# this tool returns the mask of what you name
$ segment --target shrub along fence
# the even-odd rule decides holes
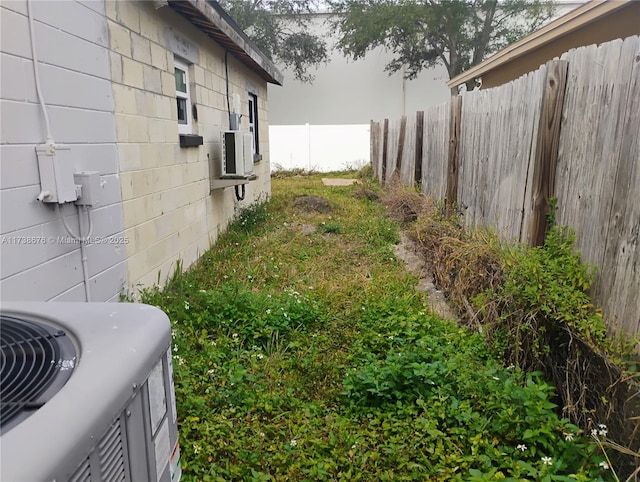
[[[492,89],[467,92],[446,103],[398,120],[371,123],[371,158],[375,174],[383,183],[397,175],[408,185],[420,182],[422,191],[463,211],[468,226],[488,225],[496,229],[501,238],[535,245],[543,244],[552,197],[557,199],[556,224],[572,226],[583,261],[599,267],[592,291],[595,300],[602,308],[611,331],[634,337],[640,334],[640,38],[635,37],[575,49],[508,84]]]

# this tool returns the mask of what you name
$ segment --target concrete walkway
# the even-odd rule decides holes
[[[329,186],[347,186],[360,183],[358,179],[351,179],[331,178],[322,178],[322,181],[324,185]]]

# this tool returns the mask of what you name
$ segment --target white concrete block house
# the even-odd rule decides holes
[[[282,74],[214,1],[199,0],[161,1],[106,0],[0,0],[0,98],[0,183],[1,231],[0,300],[39,300],[116,301],[124,290],[165,281],[180,259],[186,269],[214,243],[239,207],[270,195],[270,175],[267,108],[267,83],[282,84]],[[40,202],[42,169],[35,148],[47,142],[47,122],[38,96],[33,63],[32,40],[36,50],[39,83],[57,156],[72,172],[99,171],[99,186],[92,194],[98,202],[88,209],[72,203]],[[255,180],[221,181],[220,131],[229,129],[229,107],[233,110],[234,93],[240,95],[241,128],[253,131]],[[90,240],[82,245],[73,240],[62,220],[74,236],[88,235],[90,216],[92,228]],[[238,202],[233,184],[242,182],[246,190],[244,200]]]

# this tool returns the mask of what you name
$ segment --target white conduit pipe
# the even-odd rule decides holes
[[[58,203],[55,204],[59,216],[67,232],[72,238],[80,243],[80,249],[84,284],[86,301],[91,302],[90,283],[88,265],[88,259],[86,253],[86,244],[90,239],[92,233],[93,227],[91,212],[85,205],[84,210],[89,222],[88,232],[86,236],[82,237],[83,226],[81,209],[79,205],[76,205],[77,209],[79,228],[79,236],[75,235],[67,223],[65,218],[61,211]]]
[[[51,132],[50,122],[40,83],[38,64],[38,60],[34,35],[34,23],[31,8],[31,0],[27,0],[27,8],[32,56],[36,88],[37,94],[44,118],[46,130],[46,144],[54,145],[54,141]]]
[[[86,206],[84,206],[84,210],[89,220],[89,228],[87,236],[80,241],[80,248],[82,267],[86,301],[90,303],[91,298],[89,274],[88,263],[86,251],[86,243],[91,236],[93,227],[91,214]],[[80,206],[78,204],[77,208],[80,233],[82,233],[82,219]]]
[[[32,57],[36,90],[40,106],[44,117],[46,132],[46,144],[53,147],[55,144],[51,131],[50,121],[47,109],[42,92],[39,73],[37,51],[36,47],[34,22],[31,7],[31,0],[27,0],[27,9]],[[75,235],[67,224],[66,220],[62,214],[58,203],[54,203],[67,233],[75,240],[80,242],[81,259],[86,301],[91,301],[89,278],[88,263],[86,252],[86,244],[91,236],[93,227],[91,213],[86,206],[84,210],[89,221],[89,230],[86,236],[82,238],[82,217],[80,207],[81,206],[77,205],[79,228],[79,236]]]

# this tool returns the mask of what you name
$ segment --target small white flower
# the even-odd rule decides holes
[[[608,470],[610,468],[607,462],[602,461],[602,462],[599,463],[599,466],[605,470]]]
[[[267,309],[266,312],[267,315],[271,314],[272,310],[271,312],[271,309]]]
[[[592,437],[597,437],[598,433],[598,430],[596,429],[592,429],[591,432]]]
[[[189,309],[190,306],[188,301],[184,301],[184,307],[186,310],[190,310]]]
[[[261,353],[259,353],[255,356],[259,359],[262,360],[264,357],[265,356]]]
[[[176,346],[174,346],[173,351],[176,352],[178,351],[178,347]]]
[[[566,441],[572,441],[574,438],[574,434],[565,432],[563,434]]]
[[[193,444],[193,447],[194,453],[198,454],[201,450],[201,446],[198,444]]]
[[[524,444],[518,444],[516,448],[521,451],[523,452],[527,450],[527,446]]]
[[[296,439],[292,439],[290,442],[290,446],[292,447],[296,447],[298,443]]]
[[[209,369],[207,372],[208,375],[213,375],[214,373],[214,369]]]
[[[552,458],[550,457],[542,457],[542,462],[544,465],[548,465],[551,466],[552,464]]]
[[[395,338],[392,336],[388,336],[389,341],[390,340],[393,340]]]
[[[237,333],[233,333],[232,336],[233,339],[236,340],[237,340],[239,335]]]
[[[598,434],[601,436],[606,436],[608,432],[607,426],[603,424],[599,424],[598,427],[599,427]]]
[[[184,365],[184,363],[185,363],[183,358],[179,356],[177,356],[178,364],[180,365]]]
[[[263,438],[265,437],[265,433],[261,431],[261,432],[258,433],[259,437]]]

